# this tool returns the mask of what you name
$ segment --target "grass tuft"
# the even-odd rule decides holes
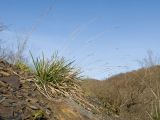
[[[64,59],[64,57],[58,57],[58,53],[54,53],[52,57],[50,58],[52,59],[46,59],[45,60],[44,55],[43,53],[41,59],[40,57],[35,59],[34,58],[32,54],[31,55],[35,70],[36,78],[37,78],[37,82],[41,84],[53,83],[66,82],[72,81],[78,79],[79,71],[74,68],[73,63],[75,61],[69,62]]]
[[[32,71],[30,67],[29,68],[29,64],[28,66],[25,62],[21,61],[19,61],[15,63],[15,67],[20,70],[26,72],[31,72]]]

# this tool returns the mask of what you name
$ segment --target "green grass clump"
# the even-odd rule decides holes
[[[35,111],[32,115],[32,120],[40,120],[44,118],[44,111],[40,110]]]
[[[43,85],[49,83],[53,83],[68,82],[73,80],[78,79],[79,72],[74,68],[73,63],[74,62],[69,62],[64,59],[64,57],[59,57],[57,53],[54,53],[52,57],[50,59],[46,59],[44,58],[44,54],[42,54],[42,58],[38,57],[40,58],[33,59],[35,58],[31,55],[35,70],[35,73],[38,83],[43,84]]]
[[[31,72],[31,68],[24,62],[23,61],[19,61],[15,63],[15,67],[25,72]]]

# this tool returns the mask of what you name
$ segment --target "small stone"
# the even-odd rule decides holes
[[[13,88],[17,89],[18,90],[20,88],[21,84],[18,77],[16,76],[9,76],[7,77],[0,77],[0,81],[8,84]]]

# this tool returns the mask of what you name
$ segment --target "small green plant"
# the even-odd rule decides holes
[[[52,57],[50,58],[52,59],[46,59],[44,58],[44,54],[42,54],[42,58],[38,58],[34,59],[33,55],[31,54],[32,59],[35,70],[35,73],[38,83],[43,84],[52,83],[67,82],[77,79],[78,79],[79,72],[76,70],[72,64],[74,63],[72,62],[68,62],[62,57],[58,57],[58,53],[54,53]]]
[[[44,111],[40,110],[35,111],[32,115],[32,120],[40,120],[44,118]]]
[[[30,68],[26,63],[22,61],[19,61],[15,63],[15,67],[25,72],[31,72],[31,69]]]

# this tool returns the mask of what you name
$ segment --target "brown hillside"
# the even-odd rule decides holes
[[[117,75],[110,78],[106,80],[100,81],[96,80],[92,80],[84,81],[82,85],[83,89],[85,89],[87,96],[93,98],[91,97],[97,98],[100,102],[103,109],[104,117],[107,113],[110,117],[108,117],[116,120],[150,120],[152,116],[156,116],[154,115],[155,111],[154,108],[155,104],[157,107],[157,100],[159,100],[160,86],[160,66],[152,66],[154,67],[139,69],[139,70],[126,73]],[[103,118],[107,120],[108,116]],[[156,119],[154,120],[158,120],[160,119]]]

